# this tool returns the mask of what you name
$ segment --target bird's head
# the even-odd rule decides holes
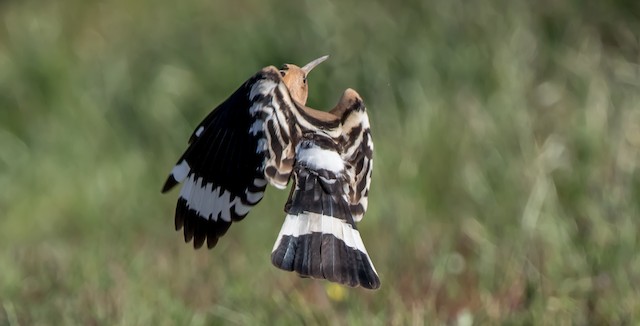
[[[314,60],[307,64],[302,68],[292,64],[286,64],[280,69],[280,73],[282,76],[283,81],[290,93],[292,98],[300,104],[305,105],[307,100],[308,94],[307,76],[311,70],[319,64],[326,60],[329,56],[327,55]]]

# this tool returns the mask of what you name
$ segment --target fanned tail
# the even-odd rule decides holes
[[[297,272],[300,276],[324,279],[353,287],[360,286],[370,289],[380,288],[380,280],[362,241],[360,234],[355,225],[348,201],[343,187],[346,179],[339,174],[344,170],[331,166],[310,166],[305,164],[304,147],[297,152],[302,153],[295,171],[295,187],[285,208],[287,215],[272,251],[272,262],[275,266],[284,270]],[[334,152],[325,151],[324,155],[329,155]],[[314,150],[322,150],[315,146]]]

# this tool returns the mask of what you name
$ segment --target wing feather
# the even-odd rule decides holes
[[[179,183],[184,183],[176,209],[175,221],[176,229],[184,228],[185,242],[193,241],[196,249],[206,242],[209,248],[213,247],[233,222],[243,219],[254,205],[262,199],[267,181],[279,188],[286,187],[292,170],[295,153],[293,141],[298,137],[294,132],[295,117],[292,111],[300,110],[293,101],[276,68],[271,66],[263,69],[248,80],[226,100],[210,113],[195,129],[189,139],[189,145],[170,174],[162,190],[166,192]]]
[[[339,141],[342,147],[342,157],[347,164],[347,169],[350,180],[347,186],[347,193],[349,198],[351,210],[355,221],[358,222],[362,219],[368,205],[368,197],[371,180],[373,164],[373,141],[371,135],[369,120],[364,103],[358,94],[354,91],[350,89],[346,91],[337,107],[331,112],[337,115],[341,115],[342,125],[342,133]]]
[[[296,115],[295,113],[301,110],[291,98],[285,84],[281,82],[273,87],[261,88],[263,91],[256,90],[255,94],[261,96],[257,98],[259,105],[253,109],[257,117],[264,122],[260,126],[262,130],[257,132],[264,135],[265,156],[264,169],[265,177],[272,185],[280,189],[284,189],[288,183],[293,167],[293,162],[295,155],[295,139],[299,137],[295,129]]]

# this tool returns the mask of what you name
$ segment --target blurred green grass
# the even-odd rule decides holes
[[[0,4],[0,324],[428,324],[634,324],[640,321],[640,245],[638,240],[640,204],[640,7],[636,2],[514,1],[340,1],[185,1],[8,1]],[[234,225],[214,251],[193,251],[172,228],[176,193],[160,196],[159,189],[198,121],[262,66],[286,63],[303,64],[325,53],[332,56],[310,75],[310,106],[332,108],[345,87],[358,89],[368,106],[376,148],[369,212],[359,227],[383,283],[381,290],[342,289],[275,270],[268,255],[284,217],[282,207],[288,193],[272,190],[244,222]]]

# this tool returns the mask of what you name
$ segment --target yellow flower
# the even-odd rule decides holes
[[[329,284],[326,288],[326,291],[329,298],[333,301],[341,302],[342,301],[346,298],[348,293],[344,287],[340,285],[331,283],[333,284]]]

